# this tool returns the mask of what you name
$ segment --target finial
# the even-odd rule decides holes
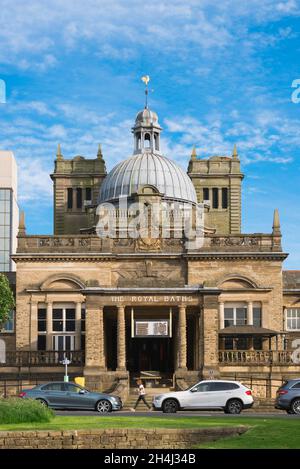
[[[145,109],[148,109],[148,84],[150,80],[150,79],[149,75],[144,75],[146,76],[142,76],[141,79],[145,84]]]
[[[235,143],[234,145],[232,157],[237,159],[238,157],[237,147]]]
[[[61,147],[59,143],[57,147],[57,152],[56,154],[57,160],[62,160],[63,158],[63,156],[61,152]]]
[[[25,212],[21,210],[19,220],[18,235],[20,236],[24,236],[26,235],[25,218]]]
[[[281,234],[280,220],[279,216],[279,212],[277,208],[274,210],[273,225],[273,235],[275,235],[280,236]]]
[[[191,156],[191,157],[192,160],[196,160],[197,158],[196,148],[194,144],[192,151]]]
[[[99,159],[103,159],[102,148],[101,149],[101,144],[99,144],[98,147],[97,158]]]

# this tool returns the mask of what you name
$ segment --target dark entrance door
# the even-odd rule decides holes
[[[173,343],[171,338],[132,338],[129,345],[128,366],[129,371],[148,371],[173,372]]]

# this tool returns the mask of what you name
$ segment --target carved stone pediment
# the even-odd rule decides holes
[[[121,287],[177,287],[185,285],[185,272],[183,267],[174,263],[166,262],[163,263],[158,261],[146,260],[134,264],[134,266],[123,266],[113,271],[113,279],[116,286]]]

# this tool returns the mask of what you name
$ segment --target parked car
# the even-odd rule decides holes
[[[19,397],[33,399],[40,401],[44,405],[57,409],[71,409],[94,410],[101,413],[105,413],[113,411],[121,410],[123,405],[121,399],[117,396],[95,392],[91,392],[77,384],[64,382],[50,382],[50,383],[39,385],[31,389],[23,390],[19,395]]]
[[[235,381],[213,380],[202,381],[184,391],[179,391],[171,392],[154,396],[153,403],[154,410],[162,410],[163,412],[174,413],[179,410],[206,409],[223,409],[225,413],[232,414],[238,414],[244,409],[252,407],[254,401],[252,395],[252,391],[247,387],[240,383]]]
[[[277,409],[286,410],[287,413],[292,414],[300,414],[300,378],[286,381],[277,391],[275,403],[275,408]]]

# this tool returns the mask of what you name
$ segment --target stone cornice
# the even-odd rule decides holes
[[[145,252],[141,253],[123,253],[121,254],[113,253],[36,253],[16,254],[11,257],[17,263],[21,261],[40,262],[38,261],[59,262],[76,261],[80,262],[107,261],[119,259],[143,259],[147,258],[164,259],[178,259],[183,258],[189,260],[213,259],[236,260],[245,259],[260,260],[262,259],[279,260],[283,261],[287,258],[288,254],[279,252],[198,252],[176,253],[154,253]]]
[[[192,252],[183,254],[183,257],[190,259],[228,259],[235,260],[246,259],[259,260],[263,259],[278,260],[282,261],[286,259],[288,255],[287,253],[277,252],[198,252]]]

